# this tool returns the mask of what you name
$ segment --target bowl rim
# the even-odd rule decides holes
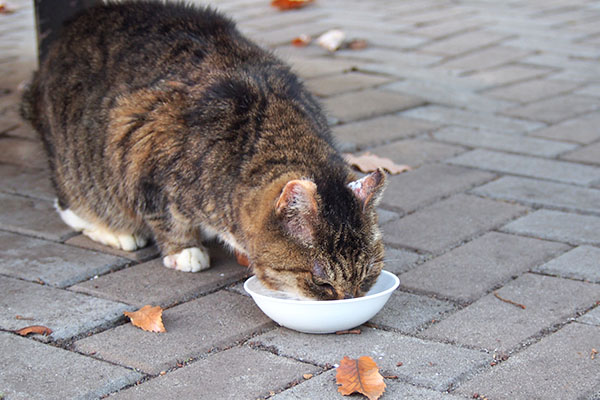
[[[395,283],[389,288],[383,291],[366,296],[349,299],[327,300],[312,300],[290,299],[277,298],[258,293],[248,288],[248,284],[251,279],[259,279],[254,275],[248,278],[244,283],[244,290],[254,298],[255,296],[273,302],[284,304],[320,305],[327,304],[341,304],[339,303],[347,304],[355,302],[367,301],[368,300],[387,295],[397,289],[400,283],[399,278],[391,272],[382,269],[381,273],[392,277]]]

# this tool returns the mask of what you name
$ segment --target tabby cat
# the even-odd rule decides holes
[[[162,251],[164,266],[184,271],[197,271],[209,268],[209,256],[201,240],[217,237],[246,259],[255,274],[267,287],[314,299],[337,299],[361,296],[371,287],[383,267],[383,246],[375,209],[386,179],[381,169],[358,180],[336,149],[322,109],[287,65],[240,34],[233,22],[212,9],[146,0],[137,2],[111,3],[90,8],[66,23],[59,38],[52,45],[24,96],[23,113],[41,135],[47,154],[57,197],[56,207],[64,222],[97,242],[131,251],[144,246],[152,238]]]

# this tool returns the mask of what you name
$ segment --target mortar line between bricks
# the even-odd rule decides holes
[[[588,188],[594,188],[590,185],[594,183],[585,184],[579,184],[572,182],[567,182],[559,180],[551,179],[535,176],[522,174],[512,173],[508,173],[492,169],[488,169],[480,167],[466,166],[459,164],[455,164],[448,162],[451,160],[447,159],[443,163],[447,165],[453,166],[457,166],[461,167],[470,168],[495,174],[503,176],[512,176],[533,179],[543,181],[563,184],[577,187]],[[526,157],[537,158],[542,160],[551,161],[557,161],[565,163],[574,164],[579,164],[571,161],[561,160],[556,160],[539,157],[531,156]],[[500,153],[504,153],[496,150],[493,152]]]
[[[473,55],[483,50],[487,50],[500,45],[504,42],[504,41],[519,37],[516,35],[510,35],[510,36],[477,48],[471,49],[461,53],[453,54],[445,56],[440,60],[433,63],[429,65],[429,68],[444,67],[445,63],[461,58]],[[503,66],[509,65],[515,62],[514,60],[501,64],[495,65],[494,66],[482,69],[473,70],[469,70],[456,76],[461,77],[465,77],[471,75],[471,71],[476,71],[472,73],[475,73],[485,71]],[[430,54],[438,55],[439,54],[433,53],[425,53]],[[477,30],[473,30],[472,32],[477,32]],[[435,43],[434,41],[429,43]],[[533,54],[533,50],[531,53]]]
[[[586,216],[600,217],[600,211],[588,211],[575,208],[545,204],[519,199],[508,199],[495,196],[483,195],[472,191],[478,187],[474,187],[465,192],[470,195],[484,199],[499,201],[511,204],[517,204],[531,208],[533,212],[541,210],[546,210],[559,211],[571,214]],[[585,187],[588,189],[595,189],[592,187]]]

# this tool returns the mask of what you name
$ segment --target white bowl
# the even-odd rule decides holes
[[[371,319],[385,305],[392,293],[399,285],[399,279],[393,274],[383,270],[371,289],[365,296],[358,298],[339,300],[320,301],[312,300],[299,300],[280,297],[280,292],[271,291],[263,286],[254,275],[244,283],[244,288],[252,297],[261,310],[273,320],[281,325],[294,330],[307,333],[330,333],[353,328]]]

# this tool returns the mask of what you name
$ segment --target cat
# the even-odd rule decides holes
[[[337,150],[321,106],[287,65],[243,36],[229,18],[210,8],[145,0],[136,2],[108,3],[87,9],[65,24],[59,38],[53,43],[23,97],[22,114],[39,133],[44,144],[57,197],[56,208],[66,224],[101,243],[130,251],[144,246],[151,238],[161,250],[164,266],[184,271],[199,271],[208,268],[211,260],[201,241],[216,237],[244,258],[265,287],[319,300],[352,298],[364,295],[377,279],[383,266],[383,243],[375,212],[387,179],[381,169],[358,179]]]

